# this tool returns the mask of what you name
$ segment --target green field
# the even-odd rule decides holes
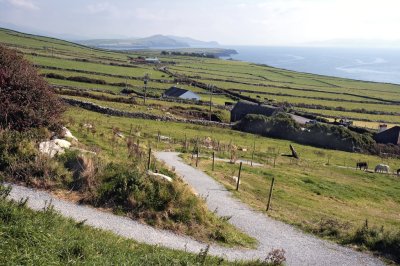
[[[146,51],[142,54],[149,56],[157,56],[162,60],[175,63],[166,65],[168,70],[174,75],[185,76],[193,80],[213,85],[224,93],[235,92],[262,101],[268,101],[276,105],[285,102],[293,105],[293,110],[299,110],[332,118],[346,117],[367,122],[377,122],[400,123],[400,104],[399,85],[357,81],[283,70],[271,67],[234,61],[229,61],[181,56],[162,56],[156,52]],[[172,84],[159,82],[165,80],[173,83],[174,77],[161,72],[154,65],[136,64],[130,64],[128,56],[136,57],[139,53],[121,53],[90,49],[83,46],[48,38],[26,35],[3,29],[0,33],[0,43],[19,49],[33,62],[43,67],[55,67],[60,69],[41,69],[42,73],[52,73],[70,77],[82,76],[90,78],[103,80],[109,84],[114,83],[126,83],[132,86],[134,90],[141,92],[143,87],[143,81],[134,79],[141,78],[147,73],[153,81],[149,82],[149,91],[155,95],[161,95],[163,90],[168,89]],[[107,89],[118,93],[124,86],[101,85],[55,79],[49,79],[50,83],[81,88],[96,88]],[[208,101],[209,97],[204,89],[183,84],[178,84],[178,86],[198,92],[204,101]],[[228,97],[220,95],[213,97],[213,103],[222,105],[227,101],[233,101]],[[300,104],[318,105],[312,109],[304,106],[296,106]],[[361,113],[364,109],[377,114],[369,114],[365,116]],[[339,112],[330,109],[333,108],[340,108]],[[81,71],[94,72],[90,74]]]
[[[237,158],[251,159],[254,141],[256,145],[254,161],[264,164],[260,167],[244,166],[240,191],[233,194],[256,209],[264,210],[269,185],[273,176],[277,179],[273,196],[272,209],[267,215],[297,226],[306,231],[344,244],[367,219],[370,225],[379,228],[384,228],[383,232],[400,232],[400,179],[397,175],[369,173],[353,169],[358,161],[367,161],[372,168],[379,163],[386,163],[394,170],[400,168],[400,160],[363,154],[320,149],[298,144],[294,144],[300,156],[299,160],[288,158],[290,141],[259,137],[225,128],[201,126],[189,124],[125,118],[108,116],[70,106],[64,115],[65,122],[85,148],[99,151],[102,156],[123,164],[128,156],[125,142],[110,143],[110,133],[116,127],[126,136],[131,135],[147,148],[151,146],[155,150],[195,151],[196,142],[201,150],[200,167],[231,190],[235,187],[231,177],[237,174],[238,165],[218,162],[215,171],[211,171],[209,157],[214,150],[220,158],[229,158],[234,149]],[[128,56],[136,57],[137,53],[129,54],[95,50],[65,42],[2,30],[0,34],[0,43],[21,50],[33,63],[60,69],[40,69],[40,73],[53,73],[68,77],[80,76],[103,80],[108,83],[102,85],[58,79],[47,79],[50,84],[70,86],[60,93],[64,97],[88,101],[103,106],[131,112],[146,112],[159,115],[181,108],[182,112],[176,116],[180,118],[195,108],[206,115],[210,107],[193,103],[172,103],[156,97],[173,84],[175,79],[184,77],[190,80],[213,85],[220,95],[213,97],[213,110],[219,111],[223,122],[229,122],[229,110],[217,105],[222,105],[227,101],[233,101],[229,94],[235,92],[262,101],[266,99],[275,104],[290,103],[294,110],[329,118],[350,117],[359,125],[376,128],[379,122],[389,122],[391,126],[400,123],[400,85],[365,82],[301,73],[242,62],[179,56],[161,56],[147,51],[146,55],[158,56],[162,61],[170,62],[164,66],[171,72],[171,76],[153,65],[132,64],[128,66]],[[148,100],[146,106],[140,96],[144,73],[150,74],[149,91],[156,96]],[[209,100],[208,90],[184,82],[177,85],[200,93],[204,102]],[[111,98],[132,96],[137,101],[133,104],[93,98],[103,94]],[[124,87],[109,84],[122,82],[130,84],[135,92],[129,96],[119,94]],[[323,221],[333,221],[337,234],[325,234]],[[96,125],[96,132],[92,134],[83,130],[82,125],[88,123]],[[91,97],[65,95],[67,91],[86,91]],[[157,134],[169,137],[168,141],[158,141]],[[314,104],[315,108],[295,106],[300,104]],[[185,139],[189,144],[189,150],[184,148]],[[185,159],[192,163],[188,155],[184,155]],[[213,142],[212,148],[205,142]],[[94,73],[81,73],[87,70]]]

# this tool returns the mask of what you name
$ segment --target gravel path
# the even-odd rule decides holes
[[[164,161],[169,167],[175,167],[177,174],[183,177],[185,181],[199,194],[206,197],[209,210],[216,210],[219,215],[233,217],[228,221],[259,241],[259,247],[255,250],[237,250],[233,252],[229,249],[225,254],[230,258],[239,258],[243,259],[260,258],[264,257],[273,248],[282,248],[286,251],[286,255],[288,265],[385,265],[382,261],[372,256],[322,240],[302,232],[294,227],[272,219],[259,212],[253,211],[246,205],[233,198],[230,192],[225,189],[222,185],[201,171],[190,166],[183,162],[178,153],[170,152],[159,152],[155,154],[158,159]],[[218,251],[213,246],[210,250],[212,254],[218,254]]]
[[[224,187],[202,172],[182,162],[178,153],[166,152],[155,153],[157,158],[164,161],[167,165],[175,167],[178,174],[200,194],[207,197],[207,204],[210,210],[217,210],[218,215],[231,216],[233,217],[228,221],[259,241],[259,247],[255,250],[226,248],[215,245],[211,245],[209,253],[230,260],[251,260],[259,258],[263,259],[272,248],[282,248],[286,250],[287,265],[385,265],[379,259],[309,236],[290,226],[267,217],[263,214],[251,210],[244,204],[232,198],[230,194]],[[86,224],[101,229],[110,231],[118,235],[144,243],[162,246],[195,253],[199,253],[206,245],[186,236],[177,235],[169,231],[159,230],[128,218],[119,216],[87,206],[80,205],[57,198],[46,192],[11,184],[13,188],[9,197],[17,201],[29,197],[28,206],[35,210],[41,210],[49,201],[60,214],[78,221],[86,220]]]
[[[244,165],[251,165],[251,161],[247,160],[239,159],[235,161],[235,164],[240,164],[241,161]],[[232,161],[230,159],[216,158],[215,157],[215,161],[230,162]],[[252,162],[253,166],[258,166],[256,167],[262,166],[264,165],[256,162]],[[212,159],[212,157],[209,158]]]

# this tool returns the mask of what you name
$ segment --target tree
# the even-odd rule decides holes
[[[15,51],[0,45],[0,127],[7,128],[14,130],[23,131],[30,128],[47,127],[52,127],[56,126],[63,111],[64,107],[62,103],[57,96],[49,86],[47,82],[40,76],[34,66]]]

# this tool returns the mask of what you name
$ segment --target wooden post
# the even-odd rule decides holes
[[[251,166],[253,166],[254,155],[255,151],[255,139],[254,141],[253,148],[251,162]]]
[[[150,170],[151,156],[151,148],[149,148],[148,160],[147,165],[147,170]]]
[[[292,153],[292,157],[297,158],[295,159],[299,159],[299,157],[296,151],[292,145],[293,144],[290,144],[290,148]]]
[[[274,183],[274,178],[273,176],[272,180],[269,193],[268,201],[266,211],[268,211],[270,207],[270,205],[272,194]]]
[[[212,160],[212,171],[214,171],[215,167],[215,151],[213,151]]]
[[[158,132],[157,141],[160,142],[161,136],[160,135],[160,131],[158,129]]]
[[[132,133],[133,125],[131,123],[130,128],[129,134],[131,137]]]
[[[242,166],[242,162],[240,162],[239,170],[237,182],[236,187],[236,191],[240,190],[239,189],[240,178],[241,174]]]
[[[196,167],[198,167],[199,157],[199,149],[197,149],[196,158]]]
[[[187,136],[185,132],[185,134],[184,148],[185,153],[186,151],[187,153],[188,148],[187,141]]]

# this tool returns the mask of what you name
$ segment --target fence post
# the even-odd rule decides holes
[[[251,166],[253,166],[254,155],[255,151],[255,139],[254,141],[253,148],[251,162]]]
[[[215,151],[213,151],[212,160],[212,171],[214,171],[215,167]]]
[[[268,211],[270,207],[270,205],[272,194],[274,183],[274,178],[273,176],[272,180],[269,193],[268,201],[266,211]]]
[[[187,140],[187,136],[185,132],[184,148],[184,150],[185,154],[188,150]]]
[[[199,157],[199,149],[197,149],[196,158],[196,167],[198,167]]]
[[[237,182],[236,189],[237,192],[239,190],[239,186],[241,173],[242,167],[242,162],[240,162],[239,170]]]
[[[151,156],[151,146],[149,149],[148,159],[147,166],[147,170],[150,170]]]

